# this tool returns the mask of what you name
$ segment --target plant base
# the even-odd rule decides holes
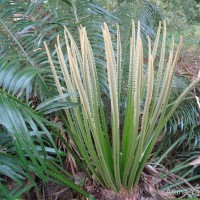
[[[130,192],[128,192],[125,190],[122,191],[118,193],[117,194],[112,191],[108,190],[104,190],[102,191],[102,195],[105,200],[138,200],[140,195],[139,194],[139,190],[140,189],[136,188]]]

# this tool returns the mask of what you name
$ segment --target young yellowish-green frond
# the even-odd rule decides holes
[[[117,69],[114,52],[113,48],[110,34],[108,28],[106,24],[104,24],[103,35],[104,36],[105,50],[107,63],[108,81],[110,93],[111,107],[112,127],[112,134],[113,142],[112,140],[113,148],[113,160],[115,175],[115,180],[117,185],[118,191],[121,187],[120,168],[120,146],[119,125],[119,104],[117,79],[118,78],[117,73]]]
[[[94,54],[85,27],[80,26],[80,47],[79,47],[66,27],[64,32],[65,48],[61,46],[60,37],[57,37],[56,51],[64,82],[61,83],[46,43],[45,46],[52,71],[59,94],[63,94],[63,86],[69,93],[74,91],[78,93],[78,97],[71,97],[71,101],[75,103],[80,102],[80,107],[65,110],[66,115],[72,134],[72,138],[80,155],[85,161],[93,177],[103,186],[116,192],[123,190],[132,190],[138,183],[143,169],[148,159],[160,133],[176,109],[189,92],[199,83],[200,77],[196,78],[176,100],[171,106],[167,106],[170,95],[173,76],[182,44],[182,36],[174,56],[174,40],[172,39],[171,47],[167,63],[165,63],[166,33],[166,22],[163,23],[163,34],[161,47],[159,52],[159,41],[162,27],[160,22],[155,41],[153,45],[148,36],[148,51],[147,72],[143,69],[144,58],[143,45],[140,33],[140,23],[139,21],[136,30],[134,21],[132,21],[132,34],[130,40],[130,53],[129,72],[128,77],[122,77],[122,49],[119,26],[117,24],[117,34],[116,53],[113,47],[112,37],[106,24],[102,27],[105,49],[105,59],[107,64],[106,68],[110,100],[111,124],[107,121],[105,107],[101,95],[98,78],[97,67]],[[121,120],[120,105],[121,83],[124,78],[128,79],[128,84],[126,89],[126,97],[125,116]],[[155,72],[155,59],[159,59],[158,70]],[[141,111],[141,106],[144,102],[144,109]],[[107,129],[110,124],[111,130]],[[67,54],[68,59],[64,59]],[[124,125],[120,129],[120,124]]]

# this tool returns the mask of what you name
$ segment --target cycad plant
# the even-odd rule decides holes
[[[136,32],[134,21],[132,21],[132,35],[130,39],[130,56],[128,80],[127,88],[123,88],[126,92],[126,98],[125,115],[121,117],[120,100],[120,95],[122,90],[121,85],[123,77],[121,40],[119,27],[117,25],[117,49],[115,53],[108,27],[105,23],[103,28],[103,33],[105,49],[105,58],[107,65],[107,79],[109,91],[111,120],[109,125],[105,113],[105,106],[100,89],[97,74],[97,68],[95,63],[94,54],[87,36],[86,28],[81,27],[80,32],[80,48],[77,44],[66,27],[64,33],[64,46],[58,35],[57,39],[56,50],[60,68],[63,73],[58,73],[57,62],[53,60],[46,44],[45,46],[52,71],[59,94],[62,95],[66,92],[72,92],[76,91],[78,95],[71,97],[71,101],[75,103],[80,102],[80,106],[65,110],[66,115],[71,132],[71,136],[81,157],[84,159],[93,177],[104,187],[112,190],[117,193],[124,190],[131,191],[137,186],[143,169],[148,160],[154,146],[157,138],[176,109],[184,98],[199,81],[200,77],[194,80],[173,103],[168,104],[172,80],[182,43],[182,36],[176,51],[173,39],[172,40],[167,63],[165,64],[166,25],[164,21],[162,41],[158,65],[158,70],[155,74],[154,65],[158,48],[161,29],[161,22],[153,46],[148,36],[148,59],[147,70],[144,70],[144,65],[143,46],[140,34],[140,21]],[[144,103],[144,109],[141,108]],[[120,124],[123,124],[122,129]],[[67,57],[65,53],[67,50]]]

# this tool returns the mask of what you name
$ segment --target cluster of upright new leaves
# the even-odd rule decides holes
[[[107,74],[110,96],[112,137],[109,137],[104,108],[99,87],[96,65],[90,43],[88,39],[86,29],[82,27],[80,30],[80,50],[69,31],[65,28],[64,32],[68,62],[66,62],[59,37],[57,37],[56,51],[66,86],[68,92],[78,91],[81,107],[65,110],[71,131],[73,140],[80,154],[99,183],[116,192],[124,188],[131,190],[138,182],[142,171],[152,150],[158,136],[175,110],[183,99],[199,81],[198,77],[177,99],[171,106],[167,109],[173,75],[182,43],[182,37],[174,56],[174,41],[172,40],[170,52],[167,65],[164,64],[165,56],[166,30],[166,26],[164,21],[161,51],[157,78],[154,77],[154,62],[157,52],[161,28],[161,23],[159,26],[156,39],[152,49],[150,39],[148,36],[148,69],[145,75],[143,71],[143,46],[140,34],[140,22],[138,22],[137,34],[135,30],[134,20],[132,23],[132,35],[130,41],[130,58],[125,117],[124,120],[122,133],[120,133],[120,97],[122,76],[121,57],[121,43],[119,27],[117,27],[117,52],[114,52],[110,34],[106,23],[103,27],[103,33],[107,66]],[[46,43],[45,45],[46,49],[57,88],[60,95],[64,93],[60,82],[52,59]],[[141,116],[141,106],[143,99],[143,94],[145,94],[145,104],[143,113]],[[72,97],[71,101],[75,103],[79,101],[78,97]]]

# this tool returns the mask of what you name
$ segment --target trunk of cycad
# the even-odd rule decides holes
[[[95,178],[105,189],[103,193],[109,198],[128,199],[138,199],[138,184],[143,169],[154,146],[158,136],[175,110],[183,99],[199,81],[199,77],[191,84],[166,112],[174,70],[177,62],[182,42],[182,37],[174,57],[174,43],[172,39],[167,66],[164,65],[165,55],[166,31],[166,24],[164,23],[159,66],[156,79],[154,77],[155,73],[154,68],[154,61],[156,57],[160,36],[161,24],[160,22],[156,38],[152,49],[150,39],[148,36],[148,67],[146,75],[143,72],[143,46],[140,34],[140,25],[139,21],[136,35],[134,22],[133,20],[132,26],[132,35],[130,41],[130,57],[129,70],[128,81],[128,89],[126,101],[126,108],[123,126],[122,140],[120,140],[120,99],[122,76],[122,55],[120,34],[119,27],[117,27],[117,49],[116,56],[113,48],[110,34],[106,23],[103,27],[103,33],[107,66],[107,74],[111,108],[111,115],[112,141],[109,140],[109,133],[106,121],[105,112],[101,96],[94,56],[87,34],[86,29],[81,27],[80,32],[80,50],[69,31],[65,27],[65,37],[66,49],[69,63],[65,62],[63,50],[58,36],[56,48],[58,58],[65,82],[65,86],[69,92],[74,91],[78,91],[78,96],[80,100],[80,107],[69,110],[65,110],[67,119],[72,132],[71,136],[75,144],[77,149],[91,172]],[[63,90],[56,72],[54,64],[49,51],[45,43],[48,57],[59,94],[63,95]],[[145,101],[144,109],[141,117],[141,102]],[[70,99],[76,103],[78,100],[77,96]],[[145,76],[147,80],[146,85],[142,84]]]

